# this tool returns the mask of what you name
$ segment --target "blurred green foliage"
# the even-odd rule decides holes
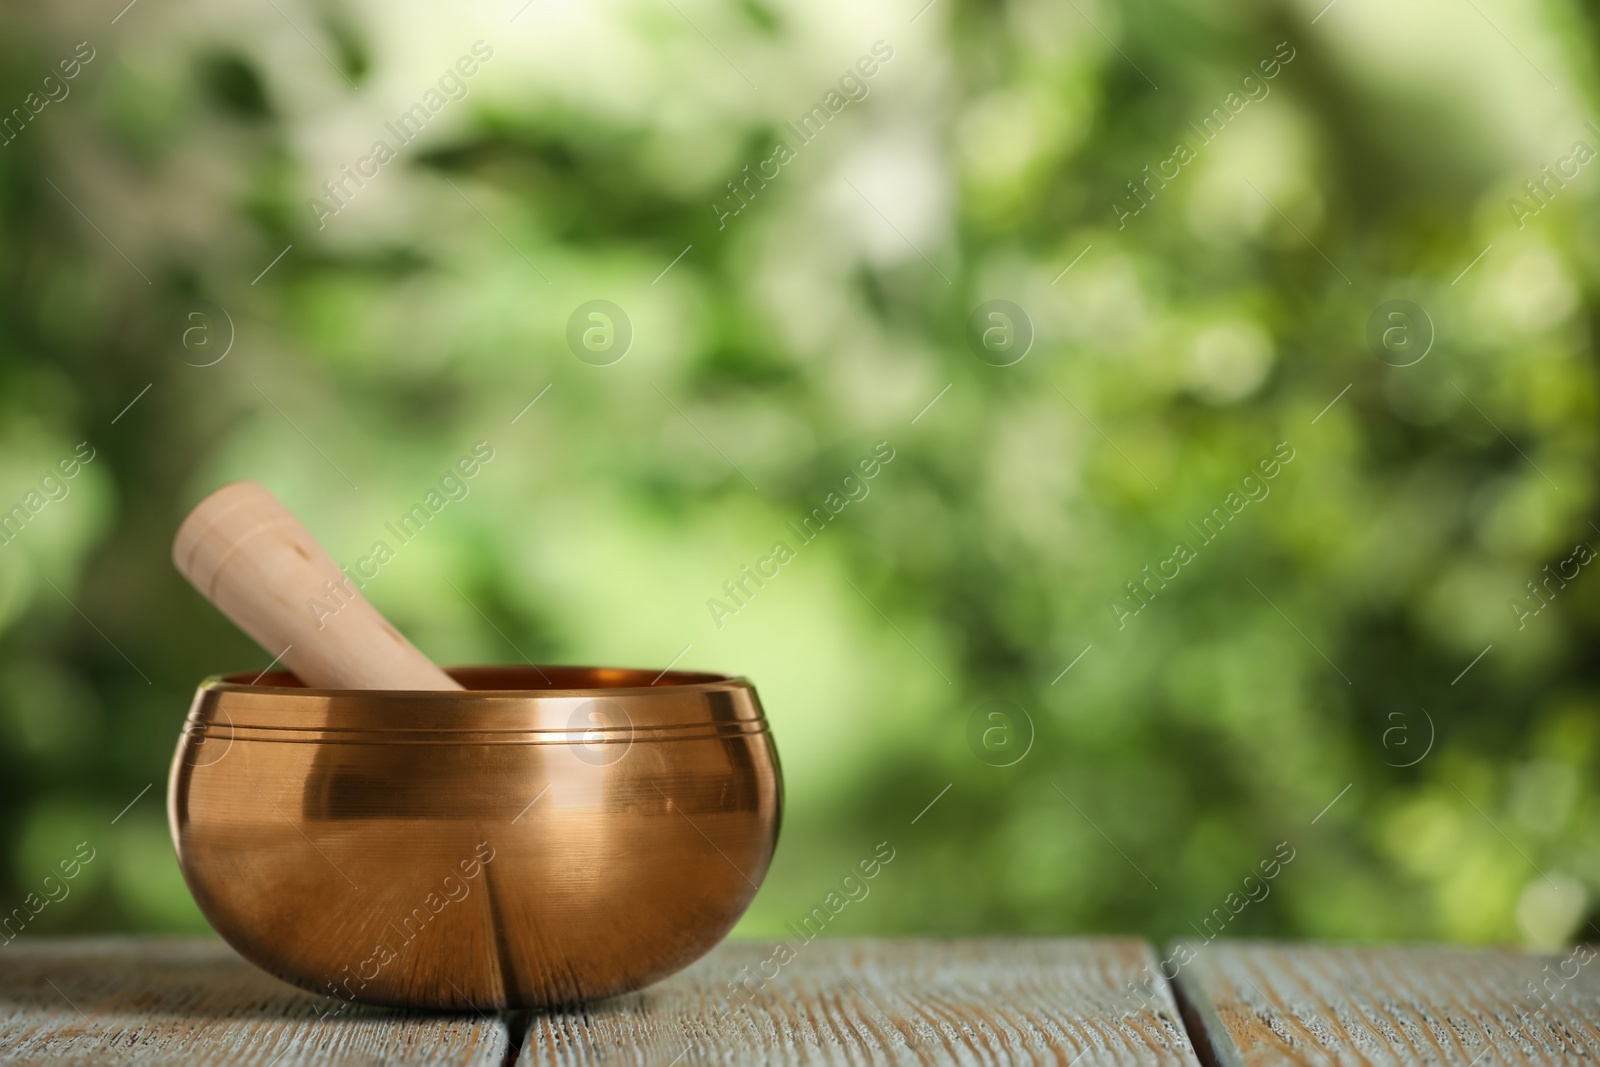
[[[0,508],[11,508],[85,440],[95,457],[0,550],[0,907],[10,910],[84,840],[97,854],[33,931],[204,929],[173,864],[161,800],[170,752],[195,682],[270,660],[201,601],[168,563],[170,536],[187,507],[225,479],[264,480],[348,563],[480,439],[496,459],[366,590],[370,598],[440,662],[669,663],[745,673],[759,685],[785,761],[788,807],[778,859],[742,931],[778,935],[885,839],[897,857],[837,932],[1103,931],[1186,935],[1284,841],[1296,857],[1228,934],[1558,942],[1584,930],[1600,883],[1600,685],[1590,648],[1600,625],[1600,578],[1590,572],[1528,592],[1596,530],[1595,247],[1600,167],[1546,180],[1594,130],[1594,17],[1566,4],[939,2],[932,5],[472,4],[249,3],[0,13],[0,108],[22,107],[82,40],[96,56],[0,148]],[[719,628],[706,604],[816,506],[882,440],[896,457],[792,563]],[[494,58],[323,226],[309,205],[480,39]],[[622,306],[635,335],[625,359],[595,367],[568,350],[568,316],[594,298]],[[996,298],[1022,307],[1037,337],[1020,363],[994,367],[968,347],[968,316]],[[894,53],[808,144],[788,131],[880,40]],[[1190,530],[1283,443],[1295,458],[1207,544]],[[1369,319],[1390,299],[1422,307],[1435,335],[1424,359],[1404,367],[1431,327],[1407,319],[1393,350],[1368,344]],[[1196,552],[1135,616],[1127,591],[1181,541]],[[729,191],[782,140],[796,157],[736,202]],[[1264,83],[1260,64],[1287,47],[1295,57]],[[1209,140],[1195,126],[1227,109]]]

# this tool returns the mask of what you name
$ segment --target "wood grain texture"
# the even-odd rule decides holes
[[[1143,941],[1114,939],[916,941],[791,940],[792,959],[779,967],[773,943],[726,943],[685,971],[645,990],[569,1012],[535,1015],[518,1060],[523,1066],[620,1064],[689,1067],[702,1064],[900,1064],[932,1066],[951,1064],[1198,1065],[1168,987],[1156,980],[1153,955]]]
[[[0,1064],[108,1064],[249,1065],[279,1067],[315,1064],[455,1064],[499,1067],[510,1051],[509,1030],[495,1017],[410,1015],[393,1011],[352,1007],[335,1017],[321,1018],[315,1007],[331,1012],[340,1005],[287,985],[252,967],[220,941],[183,939],[21,939],[0,945]]]
[[[1176,980],[1192,1032],[1205,1035],[1201,1058],[1224,1067],[1452,1064],[1460,1066],[1594,1064],[1600,1051],[1600,966],[1591,947],[1547,957],[1506,950],[1479,950],[1416,946],[1354,947],[1185,942],[1196,957],[1181,969]]]

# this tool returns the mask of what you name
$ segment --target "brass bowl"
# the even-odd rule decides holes
[[[180,739],[169,782],[169,817],[180,866],[200,909],[217,932],[247,959],[283,980],[342,1000],[431,1009],[483,1010],[567,1004],[633,990],[679,970],[712,948],[743,914],[768,869],[780,825],[782,791],[779,761],[754,689],[743,679],[706,674],[575,667],[480,667],[449,670],[466,692],[310,690],[286,672],[214,678],[200,685]]]

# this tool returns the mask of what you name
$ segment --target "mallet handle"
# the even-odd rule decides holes
[[[265,487],[255,482],[237,482],[216,490],[199,503],[180,526],[173,544],[174,564],[196,589],[272,656],[277,656],[309,689],[458,690],[462,688],[388,623],[357,590],[290,510]]]

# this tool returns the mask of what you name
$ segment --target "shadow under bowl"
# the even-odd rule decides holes
[[[214,678],[200,685],[179,742],[169,785],[169,820],[183,876],[207,920],[243,957],[290,983],[346,1001],[451,1010],[547,1007],[635,990],[687,966],[721,940],[747,908],[768,868],[781,822],[782,786],[777,754],[755,691],[744,679],[708,674],[603,668],[529,667],[451,668],[466,692],[307,690],[288,672]]]

